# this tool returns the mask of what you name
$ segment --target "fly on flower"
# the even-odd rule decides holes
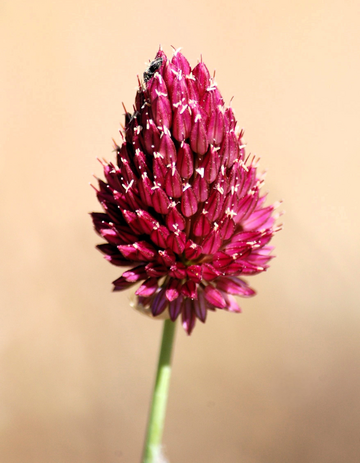
[[[265,206],[266,195],[261,195],[260,191],[263,181],[258,175],[254,157],[246,156],[242,130],[238,129],[233,109],[226,105],[205,64],[201,61],[193,68],[178,50],[170,60],[161,49],[144,74],[145,85],[140,84],[135,99],[135,110],[132,117],[126,117],[122,144],[116,147],[116,163],[104,163],[105,181],[99,180],[97,195],[104,211],[92,214],[95,230],[107,241],[97,247],[113,265],[129,268],[113,283],[115,292],[136,285],[137,304],[157,317],[166,311],[173,322],[181,315],[183,327],[189,335],[193,331],[196,319],[205,322],[209,310],[224,309],[233,312],[242,312],[234,296],[248,297],[256,294],[242,278],[266,271],[273,247],[269,243],[275,232],[274,205]]]
[[[143,74],[144,80],[145,83],[149,81],[153,76],[157,70],[158,70],[161,65],[163,61],[163,59],[160,55],[159,57],[152,61],[146,70]]]

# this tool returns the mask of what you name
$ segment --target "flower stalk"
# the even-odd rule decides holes
[[[153,393],[145,442],[142,463],[159,463],[162,459],[162,438],[169,388],[171,373],[171,362],[174,337],[176,324],[167,318],[164,322],[160,352],[155,383]]]

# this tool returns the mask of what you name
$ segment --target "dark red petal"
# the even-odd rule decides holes
[[[152,107],[155,121],[157,126],[161,126],[169,128],[171,127],[172,117],[171,105],[169,99],[162,94],[158,94],[160,95],[153,101]]]
[[[126,195],[126,199],[131,209],[134,210],[141,208],[143,205],[142,200],[129,188],[126,192],[125,197]]]
[[[191,69],[189,63],[182,53],[181,54],[178,50],[172,58],[171,63],[177,68],[182,71],[183,74],[186,75],[190,74]]]
[[[154,262],[149,262],[151,263],[147,264],[145,268],[148,276],[150,277],[159,278],[167,274],[168,273],[168,269],[164,266],[158,263]]]
[[[182,295],[179,295],[179,297],[169,303],[169,311],[170,319],[173,321],[175,321],[181,312],[183,307],[183,303],[184,299]]]
[[[215,288],[210,284],[205,288],[204,293],[205,299],[211,304],[215,307],[220,308],[225,308],[226,306],[226,302],[221,292]]]
[[[166,174],[168,170],[165,163],[163,158],[162,157],[159,153],[155,153],[153,160],[153,173],[154,183],[163,187],[164,186],[165,178]]]
[[[221,212],[221,196],[219,191],[218,190],[214,190],[204,205],[204,210],[208,213],[207,216],[208,220],[211,222],[215,221],[219,216]]]
[[[177,73],[177,69],[176,66],[169,61],[167,61],[164,67],[163,74],[164,80],[168,89],[170,89],[175,78]]]
[[[199,155],[204,155],[208,148],[207,134],[205,124],[204,118],[199,111],[195,111],[195,114],[193,114],[193,123],[191,132],[190,137],[190,145],[193,152]]]
[[[167,284],[165,295],[169,302],[173,301],[178,298],[180,293],[181,283],[178,279],[170,278],[168,285]]]
[[[198,63],[192,71],[192,74],[195,76],[199,91],[200,96],[201,98],[204,94],[206,90],[210,85],[210,74],[205,64],[201,61],[202,62]]]
[[[104,255],[104,258],[114,265],[119,266],[129,266],[129,261],[123,257],[116,247],[112,245],[105,243],[106,244],[101,244],[96,246],[96,248],[100,250]]]
[[[175,254],[170,249],[166,249],[164,250],[159,250],[158,253],[158,262],[163,265],[167,267],[169,267],[175,264],[176,258]]]
[[[122,275],[121,277],[114,281],[113,282],[114,287],[113,290],[116,291],[121,291],[127,289],[135,284],[135,283],[127,281]]]
[[[245,220],[251,215],[255,208],[258,200],[258,197],[259,193],[257,189],[255,191],[251,191],[249,195],[244,198],[240,203],[238,207],[238,213],[234,218],[235,223],[239,223],[243,220]]]
[[[153,184],[152,183],[148,177],[147,173],[145,172],[142,176],[138,183],[138,187],[140,196],[143,203],[148,206],[152,206],[152,197],[153,193],[152,188]]]
[[[230,140],[229,142],[230,137],[229,132],[225,131],[222,142],[221,143],[219,154],[221,162],[221,165],[227,166],[228,164],[230,149]]]
[[[160,141],[159,153],[163,156],[164,161],[166,165],[171,164],[177,160],[177,155],[175,146],[173,141],[172,140],[170,135],[166,133],[163,133],[163,134]]]
[[[197,283],[198,283],[201,281],[202,277],[202,269],[201,265],[191,265],[187,267],[187,276],[192,280]]]
[[[137,183],[136,182],[137,178],[132,169],[129,162],[125,161],[127,162],[123,162],[121,166],[121,171],[122,181],[121,185],[125,184],[129,184],[133,182]]]
[[[177,155],[177,167],[180,174],[182,178],[188,178],[192,176],[194,170],[193,161],[193,154],[189,145],[185,142],[180,145]]]
[[[204,111],[209,117],[211,115],[210,114],[214,112],[216,105],[214,90],[216,88],[212,86],[207,88],[202,99],[200,100],[200,104]]]
[[[145,265],[141,265],[137,267],[136,267],[124,272],[122,276],[125,280],[133,283],[147,278],[147,274],[145,270]]]
[[[167,95],[167,87],[165,82],[163,78],[159,72],[156,72],[153,79],[149,80],[151,81],[147,83],[147,92],[150,98],[150,102],[152,103],[156,97],[160,94]]]
[[[198,205],[197,200],[193,191],[193,190],[189,184],[188,184],[184,187],[181,199],[181,210],[183,214],[185,217],[189,217],[193,215],[197,212]]]
[[[220,290],[229,294],[235,295],[239,295],[243,297],[249,297],[255,295],[255,291],[251,288],[249,286],[246,282],[236,277],[219,277],[216,281],[216,288]]]
[[[186,236],[184,232],[173,232],[172,234],[171,232],[167,239],[167,246],[171,248],[174,253],[179,254],[180,254],[184,251],[185,247],[186,240]]]
[[[141,133],[143,141],[144,148],[147,153],[151,154],[158,150],[160,142],[160,135],[159,131],[156,126],[156,125],[152,119],[148,119]]]
[[[139,226],[141,227],[142,233],[149,234],[151,233],[154,228],[154,227],[157,222],[156,220],[151,214],[144,210],[139,209],[136,212],[138,219]]]
[[[146,297],[151,296],[157,290],[158,286],[158,279],[156,278],[149,278],[139,287],[135,293],[136,295]]]
[[[204,239],[202,243],[203,253],[206,254],[213,254],[218,250],[222,243],[222,240],[219,231],[212,230]]]
[[[191,299],[186,298],[183,305],[182,316],[182,325],[188,335],[190,335],[195,325],[196,319],[195,312],[193,309],[192,304],[193,306]]]
[[[186,276],[186,266],[180,262],[176,262],[173,266],[171,266],[169,274],[172,277],[176,278],[180,280],[185,278]]]
[[[224,134],[224,118],[221,109],[218,107],[211,113],[208,125],[207,133],[208,139],[208,143],[211,144],[219,145],[222,141]]]
[[[227,107],[224,114],[224,120],[226,127],[227,131],[234,130],[236,126],[236,121],[233,109],[231,107]]]
[[[212,265],[208,263],[204,263],[203,265],[202,263],[202,275],[203,279],[207,281],[211,281],[215,279],[220,275],[220,271],[218,270]]]
[[[130,206],[124,193],[123,193],[115,191],[113,193],[113,199],[112,197],[110,202],[109,198],[103,198],[105,202],[101,201],[102,205],[109,215],[111,208],[115,205],[112,203],[116,203],[116,204],[120,210],[124,209],[128,209]]]
[[[184,252],[186,259],[190,260],[194,260],[198,258],[201,255],[202,251],[202,247],[195,243],[191,240],[189,240],[186,242],[186,246]]]
[[[107,181],[110,187],[115,190],[121,190],[121,182],[120,177],[122,172],[111,163],[110,163],[104,166],[104,174]]]
[[[229,239],[233,236],[235,228],[235,224],[234,222],[230,217],[226,217],[220,224],[219,230],[221,236],[224,241]]]
[[[191,128],[191,116],[189,108],[187,105],[180,104],[174,108],[173,113],[173,119],[172,134],[177,141],[181,142],[186,139],[190,136]]]
[[[152,201],[153,201],[153,206],[156,212],[160,213],[161,214],[167,214],[170,203],[170,201],[168,197],[162,188],[158,187],[158,188],[154,189]]]
[[[186,76],[186,83],[188,88],[189,98],[191,100],[195,101],[199,101],[200,98],[199,91],[197,84],[196,79],[191,73],[189,76]]]
[[[249,242],[243,241],[234,241],[227,244],[224,249],[227,255],[232,256],[236,254],[241,254],[251,246],[252,245],[247,243]]]
[[[203,175],[197,174],[192,186],[193,188],[194,193],[198,202],[203,202],[207,200],[209,196],[209,186]]]
[[[193,307],[196,315],[198,319],[204,323],[206,319],[207,311],[207,306],[203,291],[199,289],[198,292],[198,298],[193,300]]]
[[[118,246],[119,251],[127,258],[133,260],[138,260],[149,261],[153,259],[156,253],[155,248],[150,244],[145,241],[140,241],[133,244],[126,245],[122,245]]]
[[[243,273],[244,267],[244,263],[239,263],[234,261],[231,263],[224,269],[223,270],[226,275],[238,275],[242,273]]]
[[[149,176],[150,171],[146,158],[145,154],[140,150],[135,151],[134,162],[136,168],[139,175],[140,177],[145,171]]]
[[[152,301],[151,311],[154,317],[162,313],[166,308],[168,304],[168,301],[165,296],[165,291],[166,290],[162,289],[155,295],[153,302]]]
[[[162,248],[166,248],[167,246],[167,236],[168,238],[170,232],[169,231],[165,226],[161,225],[162,226],[158,226],[150,233],[150,238],[158,247]]]
[[[168,169],[165,179],[165,190],[168,196],[174,198],[180,198],[182,194],[182,183],[181,178],[175,166],[175,164],[172,168]]]
[[[193,225],[193,229],[192,230],[194,235],[199,237],[203,237],[209,234],[211,230],[211,224],[210,222],[207,218],[205,214],[200,214],[196,219]]]
[[[230,255],[221,251],[216,253],[215,254],[213,258],[213,266],[217,269],[222,269],[229,265],[229,264],[233,262],[233,257]]]
[[[194,281],[190,280],[188,280],[182,285],[181,289],[181,293],[186,297],[193,299],[197,298],[197,285]]]
[[[217,150],[212,146],[211,146],[204,158],[204,159],[200,166],[204,168],[204,177],[208,183],[213,183],[217,177],[219,171],[220,165],[220,158]]]
[[[173,106],[180,105],[182,101],[187,102],[188,100],[188,91],[186,82],[184,76],[180,73],[179,72],[173,81],[173,82],[171,90],[171,102]]]
[[[234,132],[230,132],[229,137],[229,155],[227,165],[228,167],[232,166],[235,160],[238,159],[239,155],[239,146],[238,141]]]
[[[231,311],[229,312],[241,313],[242,311],[236,300],[233,296],[225,294],[224,293],[224,298],[226,302],[226,310]]]
[[[268,228],[273,225],[275,219],[271,217],[270,224],[268,222],[273,211],[275,207],[271,206],[267,206],[269,207],[259,209],[254,211],[242,224],[244,229],[247,230],[264,228]]]
[[[119,236],[122,243],[123,244],[130,244],[134,242],[134,238],[138,239],[130,229],[129,227],[125,226],[117,226],[115,227],[118,238]]]
[[[177,209],[175,204],[171,203],[170,206],[168,214],[166,217],[166,224],[168,228],[170,231],[177,230],[184,230],[185,228],[186,222],[184,218]]]
[[[135,212],[128,211],[126,210],[122,210],[122,214],[127,223],[133,232],[137,234],[137,235],[141,235],[143,232],[143,230],[138,221],[138,218]]]

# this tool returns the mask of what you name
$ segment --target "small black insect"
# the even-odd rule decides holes
[[[144,80],[145,83],[149,81],[160,67],[163,61],[163,59],[162,57],[158,57],[150,63],[150,64],[143,74]]]

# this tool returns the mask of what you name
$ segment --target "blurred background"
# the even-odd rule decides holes
[[[360,388],[359,238],[360,62],[359,1],[341,0],[288,2],[284,0],[168,2],[158,0],[129,2],[109,0],[40,1],[3,0],[0,5],[0,193],[1,197],[0,350],[0,459],[2,463],[134,463],[140,461],[162,325],[130,309],[128,293],[111,293],[111,282],[120,275],[119,269],[107,263],[93,247],[102,241],[94,233],[88,212],[101,210],[89,185],[93,174],[102,176],[96,156],[112,160],[112,136],[120,143],[118,130],[124,119],[122,104],[132,108],[138,79],[161,45],[170,57],[173,46],[181,49],[194,67],[201,54],[211,73],[216,69],[217,83],[227,103],[231,100],[240,126],[244,128],[248,151],[261,157],[260,170],[268,170],[265,189],[269,190],[269,201],[284,200],[284,228],[273,240],[276,250],[269,272],[249,280],[259,295],[242,301],[243,314],[210,313],[205,326],[199,322],[190,338],[178,327],[164,448],[171,462],[318,463],[359,462]]]

